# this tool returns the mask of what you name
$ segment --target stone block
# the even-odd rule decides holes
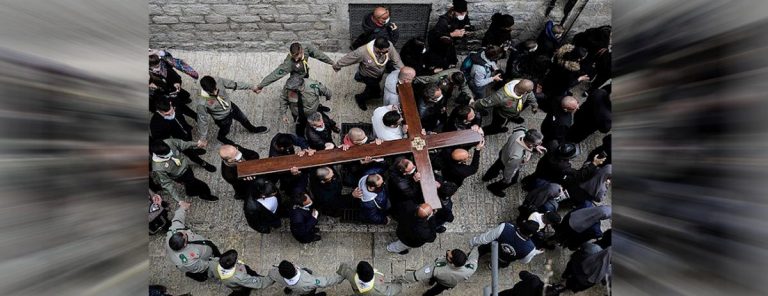
[[[275,21],[278,22],[284,23],[293,22],[295,18],[295,15],[291,15],[281,14],[276,16]]]
[[[195,31],[196,40],[198,40],[200,42],[214,42],[213,34],[210,32],[205,32],[197,31],[196,33]]]
[[[268,16],[273,16],[277,14],[277,10],[271,5],[248,5],[249,14],[253,15]]]
[[[308,23],[286,23],[282,25],[285,30],[298,31],[304,31],[308,30],[312,28],[312,24]]]
[[[316,15],[300,15],[296,17],[296,21],[299,22],[311,22],[318,21],[320,18],[320,16]]]
[[[229,17],[232,21],[240,23],[252,23],[261,21],[261,17],[254,15],[245,15],[243,16],[233,16]]]
[[[168,3],[181,4],[191,4],[196,3],[199,1],[197,0],[168,0]]]
[[[203,16],[182,16],[178,19],[183,23],[192,23],[201,24],[205,23],[205,20]]]
[[[216,24],[225,23],[228,21],[228,17],[220,15],[206,15],[205,18],[206,23],[211,24]]]
[[[169,40],[176,41],[186,41],[195,40],[195,36],[193,33],[183,32],[170,32],[165,35],[167,35]]]
[[[187,5],[182,7],[182,12],[183,10],[184,15],[207,15],[211,13],[211,9],[209,5],[202,4],[198,4],[196,5]]]
[[[324,30],[329,29],[330,26],[326,23],[322,22],[315,22],[314,24],[313,22],[312,28],[318,30]]]
[[[313,14],[325,14],[330,13],[331,9],[329,5],[315,5],[311,7],[311,10]]]
[[[285,14],[303,14],[301,15],[313,13],[312,12],[309,7],[310,6],[304,5],[276,5],[276,10],[277,8],[278,13]],[[314,6],[313,9],[315,8]]]
[[[188,30],[193,30],[195,29],[194,24],[184,23],[180,23],[182,24],[178,24],[170,25],[170,29],[173,30],[177,31]]]
[[[236,23],[230,23],[230,27],[234,29],[238,28],[243,31],[263,30],[262,29],[262,25],[260,25],[256,23],[244,23],[240,24]],[[283,28],[281,28],[277,30],[281,30]]]
[[[152,17],[152,23],[159,24],[174,24],[179,23],[179,19],[175,16],[156,16]]]
[[[263,22],[275,22],[275,18],[274,15],[261,15],[260,17]]]
[[[167,39],[167,35],[164,33],[153,33],[155,34],[150,34],[149,42],[157,42],[164,41]]]
[[[197,30],[206,31],[216,31],[225,32],[230,30],[228,29],[230,29],[228,24],[199,24],[195,26]]]
[[[149,14],[150,16],[157,15],[164,15],[164,12],[160,6],[156,5],[149,5]]]
[[[167,25],[163,25],[151,24],[149,27],[149,32],[150,34],[167,32],[170,31],[170,27]]]
[[[230,0],[229,2],[233,4],[255,4],[260,3],[263,1],[257,0]],[[226,4],[226,1],[225,2]]]
[[[297,39],[297,37],[296,33],[292,32],[282,31],[275,31],[277,32],[273,32],[269,33],[269,39],[275,40],[278,41],[293,41]]]
[[[180,16],[183,14],[182,11],[182,5],[168,4],[169,5],[165,5],[161,6],[164,13],[163,12],[164,15],[173,16]]]
[[[233,32],[216,32],[212,34],[214,39],[216,40],[225,41],[233,41],[238,39],[238,37],[237,33]]]
[[[219,14],[230,16],[235,16],[244,15],[246,14],[248,10],[248,6],[244,5],[212,5],[213,11],[214,11]]]
[[[259,25],[261,29],[267,31],[279,31],[283,30],[283,24],[277,23],[263,23]]]
[[[299,38],[303,40],[311,40],[324,39],[328,38],[328,32],[326,31],[321,31],[313,30],[311,31],[301,31],[297,33]]]
[[[253,41],[263,40],[268,38],[268,36],[266,32],[258,31],[260,32],[238,32],[237,35],[238,36],[240,40]]]
[[[229,3],[229,0],[199,0],[200,3],[209,4],[224,4]]]

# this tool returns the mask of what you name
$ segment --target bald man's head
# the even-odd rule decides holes
[[[579,109],[579,104],[577,99],[572,96],[566,96],[562,98],[561,102],[561,106],[565,112],[573,113],[574,112]]]
[[[235,146],[229,145],[222,145],[219,150],[219,154],[222,159],[223,160],[228,163],[232,163],[237,162],[238,155],[241,155],[240,153]],[[243,158],[240,156],[241,160]]]
[[[362,129],[358,128],[351,128],[348,133],[349,139],[354,143],[358,145],[362,145],[363,144],[367,141],[367,137],[365,133]]]
[[[383,24],[387,23],[390,17],[390,14],[388,9],[384,7],[380,6],[377,6],[374,10],[372,16],[379,24]]]
[[[405,66],[400,69],[400,71],[398,75],[398,80],[401,84],[410,83],[412,82],[416,75],[415,69],[411,67]]]
[[[530,80],[527,79],[523,79],[517,83],[514,88],[514,92],[519,95],[522,95],[530,92],[534,90],[534,83]]]
[[[457,162],[465,163],[468,161],[469,157],[469,153],[466,149],[459,148],[452,151],[451,156],[452,159]]]
[[[424,219],[428,218],[429,216],[433,214],[433,210],[431,206],[427,203],[423,203],[418,207],[417,214],[416,212],[417,217]]]

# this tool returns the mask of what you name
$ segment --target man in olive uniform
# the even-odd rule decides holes
[[[457,68],[453,68],[444,70],[432,75],[418,76],[413,79],[413,84],[431,84],[433,83],[438,85],[448,100],[454,100],[459,105],[467,105],[472,101],[474,97],[466,81],[464,74]]]
[[[260,93],[263,89],[265,87],[280,79],[286,75],[290,74],[291,77],[296,76],[304,78],[309,78],[309,72],[308,59],[311,57],[329,65],[333,65],[334,61],[321,51],[311,44],[307,43],[303,45],[297,42],[290,44],[290,52],[283,62],[257,85],[255,92]]]
[[[343,282],[344,278],[337,274],[327,277],[314,276],[311,270],[296,266],[290,262],[282,260],[279,265],[271,270],[268,275],[277,285],[284,286],[284,292],[288,295],[305,295],[326,296],[325,292],[316,293],[317,288],[325,288],[333,286]]]
[[[339,267],[336,273],[340,275],[351,284],[353,291],[355,295],[380,296],[388,296],[399,295],[402,290],[402,284],[398,283],[385,283],[384,281],[385,275],[375,270],[367,261],[360,261],[355,269],[353,269],[346,263],[342,263]]]
[[[198,196],[202,199],[208,201],[215,201],[219,198],[212,195],[210,189],[207,184],[195,177],[193,171],[189,166],[189,162],[181,151],[195,147],[201,148],[206,146],[202,140],[185,142],[177,139],[167,139],[163,140],[156,140],[151,143],[150,148],[152,155],[152,167],[151,176],[154,182],[160,185],[166,193],[161,195],[166,196],[170,196],[177,201],[183,200],[176,188],[174,182],[179,182],[183,184],[187,195],[192,196]]]
[[[220,257],[221,255],[217,247],[212,242],[193,232],[185,226],[185,215],[191,204],[180,200],[179,207],[175,213],[170,227],[166,236],[166,253],[169,259],[175,266],[189,277],[200,282],[207,280],[208,276],[209,261],[214,257]]]
[[[489,126],[484,129],[486,135],[491,135],[500,133],[504,133],[508,131],[507,125],[509,121],[519,124],[525,121],[520,114],[526,105],[530,105],[533,113],[538,112],[538,106],[534,92],[534,83],[526,79],[520,80],[512,80],[506,84],[494,94],[486,98],[481,99],[475,102],[473,107],[478,110],[487,110],[493,108],[493,118]]]
[[[426,264],[420,269],[405,275],[405,282],[427,282],[431,284],[438,283],[422,295],[440,295],[445,290],[454,288],[462,281],[468,280],[476,271],[478,263],[479,252],[471,249],[469,259],[464,252],[458,249],[447,251],[445,258],[438,258],[431,262]]]
[[[358,106],[363,111],[367,111],[366,100],[372,98],[381,96],[380,82],[388,63],[392,63],[395,69],[400,69],[404,67],[399,55],[393,44],[384,37],[377,37],[376,39],[352,51],[340,59],[333,65],[333,69],[338,72],[344,67],[359,63],[358,70],[354,77],[355,81],[364,83],[366,87],[362,93],[355,95],[355,99]]]
[[[200,94],[202,98],[197,108],[198,118],[198,129],[201,139],[207,139],[208,125],[207,120],[201,117],[206,113],[210,114],[213,119],[215,124],[219,127],[217,138],[222,144],[236,145],[233,141],[226,138],[229,133],[234,120],[239,121],[250,133],[265,133],[270,130],[264,126],[254,126],[236,104],[230,100],[226,89],[237,90],[256,90],[250,83],[238,82],[223,78],[216,78],[209,76],[205,76],[200,79],[200,85],[202,89]]]
[[[214,260],[209,261],[209,266],[208,271],[209,275],[218,279],[226,286],[234,291],[229,296],[249,296],[252,289],[262,289],[271,285],[274,281],[268,277],[261,276],[244,263],[238,260],[238,253],[234,250],[229,250],[222,254],[218,261]]]
[[[284,114],[289,109],[296,124],[296,135],[304,135],[307,124],[307,120],[314,112],[320,112],[323,116],[323,120],[330,130],[338,133],[340,131],[333,120],[320,110],[320,97],[323,96],[329,101],[332,97],[332,92],[321,83],[311,79],[298,76],[291,76],[286,83],[284,91],[281,96],[280,114]],[[283,117],[284,122],[288,123],[288,117]]]

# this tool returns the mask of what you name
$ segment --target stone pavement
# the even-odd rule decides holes
[[[394,226],[375,226],[341,223],[337,219],[321,216],[319,226],[323,240],[303,246],[293,239],[288,228],[288,219],[283,219],[283,227],[266,236],[249,228],[243,215],[241,201],[234,200],[232,187],[222,179],[219,172],[209,173],[195,165],[195,175],[208,183],[214,194],[221,198],[217,203],[206,203],[195,199],[187,217],[188,226],[216,243],[222,251],[236,248],[242,260],[261,274],[266,274],[271,267],[284,259],[313,270],[315,274],[326,275],[333,273],[341,261],[355,264],[360,260],[367,260],[390,280],[408,270],[418,269],[424,264],[444,255],[446,250],[456,248],[468,251],[468,241],[471,237],[505,221],[514,219],[517,207],[525,196],[519,185],[508,188],[506,198],[495,197],[485,189],[479,178],[495,159],[498,151],[507,139],[507,135],[488,136],[486,148],[482,153],[479,173],[467,179],[453,199],[456,220],[447,226],[447,233],[439,234],[435,243],[428,244],[405,255],[390,254],[386,250],[386,245],[395,239]],[[173,55],[183,59],[202,75],[213,75],[256,84],[285,58],[287,53],[223,52],[170,50]],[[229,138],[266,156],[271,137],[277,132],[288,132],[293,129],[281,121],[283,115],[278,113],[279,99],[278,92],[284,84],[285,77],[266,88],[258,95],[250,91],[231,91],[231,97],[243,110],[254,124],[270,126],[269,134],[251,135],[238,123],[234,124]],[[373,110],[381,101],[370,100],[368,112],[359,110],[354,102],[353,95],[362,91],[364,85],[352,79],[357,67],[352,65],[335,74],[330,66],[310,59],[310,76],[333,90],[333,100],[322,103],[332,109],[330,116],[338,122],[369,122]],[[187,278],[166,259],[163,245],[164,235],[150,237],[150,284],[163,284],[176,294],[190,292],[194,295],[228,295],[229,289],[211,280],[201,284]],[[544,278],[546,261],[551,260],[554,274],[550,281],[558,283],[571,251],[556,249],[537,256],[528,264],[516,263],[500,271],[500,286],[502,290],[512,287],[519,279],[516,274],[522,270],[528,270]],[[482,288],[491,283],[491,274],[487,266],[490,260],[489,256],[480,259],[479,269],[472,279],[443,295],[482,295]],[[221,163],[217,151],[220,144],[215,138],[216,132],[212,130],[209,134],[209,145],[204,159],[218,167]],[[587,152],[599,145],[603,134],[595,134],[580,144],[582,155],[575,160],[574,164],[583,162]],[[528,128],[539,128],[544,113],[534,115],[526,110],[523,114]],[[329,295],[348,295],[352,293],[349,283],[345,282],[327,290]],[[182,74],[184,81],[183,87],[196,97],[200,90],[192,79]],[[421,295],[428,287],[418,284],[411,284],[406,287],[404,295]],[[273,286],[261,291],[254,291],[253,295],[282,295],[282,291]],[[579,295],[606,295],[606,288],[599,285]],[[521,177],[533,172],[537,160],[535,155],[531,163],[525,167]],[[329,53],[333,60],[340,58],[343,54]],[[607,228],[610,224],[606,222],[602,228]]]

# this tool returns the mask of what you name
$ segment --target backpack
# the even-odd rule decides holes
[[[472,67],[476,64],[478,64],[487,68],[490,68],[480,56],[482,50],[477,52],[472,52],[467,55],[461,64],[460,69],[467,79],[468,81],[471,76]],[[478,63],[482,61],[482,64]]]

